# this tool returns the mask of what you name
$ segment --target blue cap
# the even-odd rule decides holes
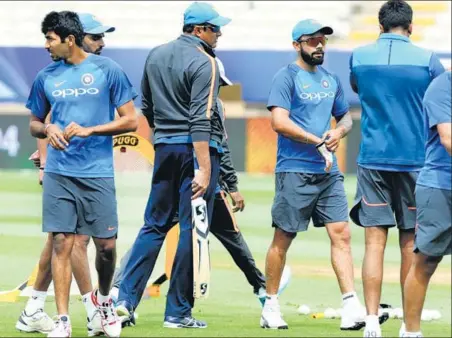
[[[91,34],[100,34],[108,32],[112,32],[115,31],[115,27],[109,26],[104,26],[94,15],[86,13],[79,13],[78,15],[83,27],[84,33]]]
[[[318,22],[312,19],[308,19],[300,21],[296,24],[292,31],[292,37],[293,41],[298,41],[301,36],[306,35],[311,35],[320,32],[326,35],[330,35],[333,34],[333,30],[331,27],[322,25]]]
[[[232,20],[225,17],[220,16],[218,12],[210,4],[201,2],[194,2],[185,10],[184,15],[184,25],[193,25],[197,24],[208,23],[212,25],[221,27],[226,25]]]

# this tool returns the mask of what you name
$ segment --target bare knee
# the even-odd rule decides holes
[[[114,239],[96,239],[95,243],[96,243],[97,252],[101,259],[105,261],[112,261],[115,259],[116,255],[116,240]]]
[[[75,237],[74,244],[74,248],[73,250],[79,253],[87,253],[87,249],[90,239],[90,237],[85,235],[78,235]]]
[[[296,234],[289,233],[279,228],[275,229],[274,237],[269,250],[272,252],[277,254],[281,256],[286,254],[287,251],[292,241],[296,236]]]
[[[74,236],[73,234],[63,233],[53,233],[53,242],[52,240],[53,252],[57,255],[68,255],[71,253],[74,242]]]
[[[350,228],[347,222],[342,222],[340,223],[335,223],[327,226],[332,246],[337,247],[344,250],[350,250],[351,235]]]
[[[387,235],[388,229],[380,227],[369,227],[365,229],[365,241],[366,251],[368,250],[376,252],[380,252],[383,253],[385,249],[387,240]]]
[[[421,271],[426,277],[431,278],[431,277],[434,273],[439,263],[442,259],[442,257],[424,256],[426,255],[421,254],[417,254],[416,257],[414,264],[418,269],[418,271]]]

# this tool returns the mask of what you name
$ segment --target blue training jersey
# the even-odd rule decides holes
[[[115,116],[115,109],[136,98],[137,94],[126,75],[118,64],[106,57],[91,54],[81,63],[76,65],[68,64],[63,61],[54,62],[39,72],[33,84],[26,106],[36,117],[43,120],[51,109],[51,123],[57,125],[62,131],[73,121],[81,126],[86,127],[105,124],[114,120]],[[79,177],[114,177],[112,136],[100,136],[94,135],[86,138],[73,137],[65,150],[57,150],[48,144],[48,150],[45,171],[66,176]]]
[[[436,55],[431,52],[411,44],[410,39],[402,35],[385,33],[374,43],[354,50],[350,59],[351,77],[351,82],[356,84],[362,108],[361,123],[361,141],[358,162],[360,166],[370,169],[393,171],[417,171],[422,168],[425,156],[425,117],[422,106],[422,101],[428,86],[433,79],[444,72],[444,68]]]
[[[325,132],[331,129],[331,116],[339,117],[347,113],[349,109],[348,103],[345,99],[342,86],[338,77],[328,72],[322,67],[317,67],[317,72],[309,72],[299,67],[296,63],[292,63],[280,70],[274,77],[269,96],[267,107],[270,111],[274,107],[279,107],[289,111],[289,118],[297,125],[306,131],[321,138]],[[279,134],[278,136],[276,172],[299,172],[319,174],[324,173],[325,163],[323,158],[318,152],[315,145],[299,142]],[[339,171],[335,155],[334,162],[331,172]]]
[[[441,189],[452,190],[452,159],[441,142],[436,125],[444,123],[449,123],[449,129],[452,122],[451,111],[451,72],[448,71],[437,78],[432,82],[427,91],[424,98],[424,109],[427,115],[428,137],[426,148],[426,155],[425,164],[417,180],[417,184],[424,186]]]

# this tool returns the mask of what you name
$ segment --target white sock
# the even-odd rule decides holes
[[[115,287],[112,287],[111,291],[110,289],[110,293],[111,297],[117,300],[119,296],[119,288]]]
[[[100,290],[98,290],[97,294],[97,298],[98,304],[102,305],[100,306],[105,306],[102,304],[108,304],[108,303],[110,299],[110,295],[107,295],[105,296],[100,293]]]
[[[89,292],[82,296],[82,301],[84,305],[87,315],[87,317],[91,320],[93,317],[96,310],[97,309],[95,304],[93,303],[91,295],[92,293],[93,292]]]
[[[276,295],[269,295],[269,293],[266,297],[265,305],[271,306],[275,305],[278,305],[278,296]]]
[[[47,292],[43,291],[37,291],[33,289],[30,297],[26,305],[25,311],[27,315],[31,315],[33,314],[40,309],[44,309],[45,301],[47,296]]]
[[[60,318],[65,317],[67,318],[67,322],[70,326],[71,323],[70,318],[68,314],[60,314],[62,315],[58,315],[58,319],[62,319]]]
[[[379,320],[378,315],[367,315],[366,318],[365,323],[366,321],[366,326],[377,326],[377,328],[380,324],[379,325]]]
[[[417,331],[419,332],[405,332],[405,336],[408,337],[422,337],[422,335],[421,331]]]
[[[347,307],[351,305],[356,306],[360,304],[359,299],[356,292],[354,291],[352,292],[346,293],[342,295],[342,306],[343,308]]]

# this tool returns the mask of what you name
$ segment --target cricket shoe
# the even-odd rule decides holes
[[[93,317],[92,325],[90,326],[91,330],[90,334],[93,336],[104,334],[109,337],[119,337],[122,329],[121,322],[117,314],[117,311],[113,305],[111,297],[108,302],[100,304],[97,297],[97,292],[92,292],[92,300],[98,309],[97,311],[99,315],[96,313]],[[100,318],[100,328],[99,325],[99,316]]]
[[[16,329],[20,331],[30,333],[34,332],[47,333],[51,332],[55,327],[55,323],[42,309],[38,309],[34,314],[27,315],[24,309],[21,314],[16,324]]]
[[[363,337],[366,338],[370,337],[373,338],[381,338],[382,336],[382,334],[380,326],[374,326],[366,325],[364,331]]]
[[[280,285],[277,293],[278,297],[279,297],[289,284],[291,277],[291,270],[289,266],[285,264],[281,278],[280,283]],[[266,292],[264,288],[260,288],[257,294],[262,307],[264,306],[266,298]]]
[[[165,319],[163,326],[165,328],[177,329],[184,328],[188,328],[203,329],[207,328],[207,323],[196,319],[192,317],[179,318],[175,317],[167,316]]]
[[[55,321],[55,326],[53,330],[46,336],[50,338],[63,337],[71,337],[72,331],[71,324],[68,317],[66,316],[60,316],[62,317],[57,317]]]
[[[283,320],[279,305],[271,305],[265,304],[261,315],[260,322],[260,327],[267,329],[288,329],[287,323]]]
[[[340,330],[350,330],[354,331],[361,330],[366,325],[365,321],[366,315],[366,311],[364,307],[360,303],[357,297],[352,299],[343,307],[341,319]]]
[[[136,324],[135,319],[135,315],[133,310],[130,309],[132,308],[127,302],[123,301],[119,301],[121,302],[117,302],[116,308],[117,314],[120,319],[122,328],[123,328],[127,326],[133,326]]]

